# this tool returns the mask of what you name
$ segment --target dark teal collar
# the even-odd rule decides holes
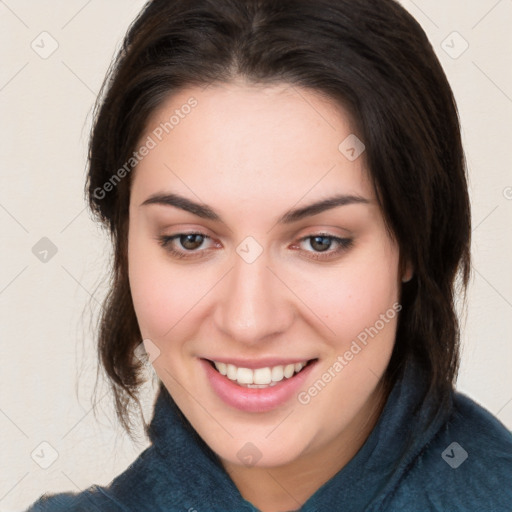
[[[379,419],[367,440],[353,459],[315,493],[301,508],[301,512],[311,512],[321,510],[338,510],[341,504],[344,511],[360,511],[371,505],[376,508],[384,497],[393,492],[408,466],[451,414],[452,402],[442,410],[432,399],[421,401],[427,388],[427,378],[418,364],[409,363],[393,387]],[[152,488],[153,492],[167,492],[172,494],[169,503],[175,504],[178,511],[182,505],[185,512],[189,506],[198,510],[232,512],[257,511],[255,507],[244,499],[220,463],[217,456],[200,438],[176,406],[161,382],[155,405],[154,416],[147,431],[154,448],[160,455],[159,459],[165,468],[162,474],[169,475],[168,481],[159,482],[160,491]]]

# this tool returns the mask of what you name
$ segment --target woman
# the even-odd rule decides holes
[[[512,436],[487,410],[453,389],[459,362],[459,329],[454,307],[455,280],[467,285],[470,269],[470,216],[463,151],[455,102],[441,67],[421,27],[394,0],[157,0],[149,2],[129,31],[100,98],[90,146],[87,190],[91,208],[110,230],[115,250],[114,275],[99,331],[100,359],[112,383],[119,420],[130,433],[130,405],[137,402],[146,366],[139,356],[142,345],[161,383],[149,432],[152,445],[107,487],[93,486],[80,494],[61,494],[39,500],[29,510],[188,511],[449,510],[509,511],[512,501]]]

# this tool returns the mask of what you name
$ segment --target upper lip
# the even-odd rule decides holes
[[[252,359],[252,360],[238,358],[210,357],[209,358],[203,358],[212,361],[233,365],[240,368],[246,368],[253,369],[269,367],[280,366],[280,365],[285,366],[291,364],[306,362],[317,358],[285,358],[269,357],[256,360]]]

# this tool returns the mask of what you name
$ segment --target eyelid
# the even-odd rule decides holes
[[[334,244],[338,244],[338,248],[334,250],[316,251],[301,250],[301,256],[307,259],[320,261],[322,260],[327,261],[335,259],[352,247],[354,241],[352,237],[344,237],[325,232],[313,232],[309,234],[301,237],[294,242],[291,247],[296,247],[305,241],[318,237],[322,237],[330,239]],[[203,232],[197,230],[195,231],[180,232],[170,235],[163,235],[156,237],[161,246],[174,258],[190,260],[209,257],[204,253],[210,253],[213,249],[204,249],[185,251],[187,250],[178,250],[168,247],[172,242],[178,239],[182,236],[193,235],[197,235],[202,237],[206,240],[213,240],[213,238]],[[305,257],[304,253],[308,254]]]
[[[310,256],[305,256],[305,258],[309,259],[329,261],[329,260],[337,258],[340,254],[351,248],[354,242],[353,238],[347,238],[334,235],[329,233],[319,232],[320,233],[315,233],[302,237],[297,241],[300,243],[310,239],[318,237],[329,238],[336,244],[338,244],[338,248],[334,250],[328,250],[323,252],[311,251],[304,251]]]
[[[193,235],[197,235],[201,236],[206,240],[212,240],[214,239],[205,233],[198,231],[188,231],[184,232],[180,232],[170,235],[161,235],[156,237],[157,240],[162,247],[174,257],[181,259],[191,259],[195,258],[202,257],[202,253],[212,251],[205,249],[194,251],[176,250],[168,247],[171,243],[182,236]]]

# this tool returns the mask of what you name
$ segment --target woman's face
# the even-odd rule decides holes
[[[129,217],[129,278],[137,319],[156,372],[196,431],[221,458],[229,463],[272,467],[296,461],[359,433],[380,393],[380,379],[386,368],[394,345],[401,278],[398,271],[399,248],[389,236],[364,166],[361,142],[354,137],[347,113],[315,92],[286,85],[267,87],[235,83],[186,89],[170,98],[149,120],[138,151],[140,161],[133,176]]]

